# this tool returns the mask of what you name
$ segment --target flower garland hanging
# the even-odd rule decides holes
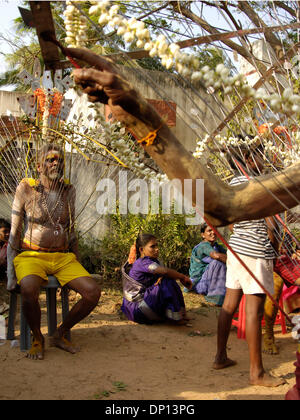
[[[300,160],[300,131],[290,133],[289,140],[293,147],[287,147],[286,142],[275,142],[269,138],[271,136],[262,136],[258,135],[252,138],[247,136],[243,139],[232,136],[226,136],[216,135],[212,144],[216,147],[219,147],[220,153],[222,156],[225,150],[229,150],[230,146],[236,148],[239,146],[245,146],[250,147],[260,143],[262,144],[266,155],[273,159],[276,155],[276,160],[281,162],[284,167],[286,167]],[[209,135],[206,135],[202,140],[198,140],[195,151],[193,152],[193,156],[198,159],[203,158],[204,152],[208,150],[209,143],[212,143]]]
[[[36,100],[37,106],[37,112],[41,117],[44,112],[45,108],[45,99],[46,97],[44,89],[40,88],[37,88],[33,93]]]
[[[107,25],[116,30],[126,43],[132,43],[135,39],[137,47],[149,52],[149,57],[159,57],[163,66],[167,69],[173,68],[184,77],[189,79],[192,84],[202,83],[211,93],[221,89],[227,94],[233,93],[234,89],[238,89],[243,97],[250,100],[263,101],[272,111],[289,117],[300,112],[300,97],[289,87],[284,89],[281,95],[274,93],[269,95],[263,87],[256,90],[249,85],[242,74],[230,75],[230,70],[223,64],[218,64],[214,70],[207,65],[202,67],[198,58],[186,53],[181,52],[179,44],[173,43],[169,44],[164,35],[159,35],[155,41],[151,40],[150,31],[145,27],[145,23],[134,18],[128,20],[119,14],[119,4],[111,5],[110,0],[92,1],[92,5],[89,10],[89,14],[98,17],[98,23],[103,27]],[[250,145],[260,139],[264,144],[266,152],[279,154],[285,167],[299,159],[300,153],[300,133],[293,133],[293,147],[288,149],[283,145],[279,146],[267,138],[259,137],[252,139],[247,138],[243,141]],[[78,17],[78,11],[71,1],[67,1],[67,7],[65,12],[67,35],[66,42],[70,41],[69,46],[75,46],[74,40],[78,31],[75,22]],[[215,140],[222,146],[227,145],[238,146],[243,140],[231,137],[216,136]],[[202,156],[209,140],[208,136],[198,142],[194,155],[197,159]],[[126,155],[133,154],[121,141],[113,146],[119,146]],[[82,19],[81,30],[85,24]],[[85,42],[82,37],[79,42]],[[136,162],[137,167],[142,164]]]
[[[223,64],[218,64],[214,70],[207,66],[201,67],[201,63],[197,57],[180,51],[180,46],[175,43],[169,44],[164,35],[159,35],[155,41],[151,40],[150,32],[145,26],[144,21],[139,21],[134,17],[128,20],[118,13],[120,6],[115,4],[111,6],[110,0],[103,0],[101,1],[91,1],[92,5],[89,10],[89,14],[98,17],[98,23],[103,27],[107,25],[116,30],[118,35],[123,37],[125,43],[132,43],[135,39],[137,47],[149,52],[149,57],[159,57],[163,66],[167,69],[173,68],[185,78],[188,78],[192,84],[201,82],[211,92],[221,89],[227,94],[233,93],[235,88],[239,89],[244,98],[256,100],[263,100],[268,103],[269,108],[273,111],[289,116],[300,113],[300,96],[294,93],[291,88],[286,88],[281,95],[275,93],[270,95],[262,88],[256,90],[247,83],[246,79],[242,74],[230,75],[230,70]],[[67,34],[66,43],[70,46],[83,46],[86,40],[86,34],[87,30],[85,17],[80,15],[72,1],[66,1],[67,7],[64,13],[66,19],[65,23]]]
[[[87,26],[87,21],[86,17],[81,15],[77,8],[72,3],[72,1],[66,1],[66,8],[64,12],[65,20],[66,36],[65,41],[68,47],[73,47],[77,48],[84,47],[88,39],[86,34]]]
[[[62,93],[58,91],[54,91],[54,92],[52,95],[52,104],[49,110],[49,114],[55,116],[53,117],[57,117],[61,110],[63,98],[63,94]]]
[[[61,109],[63,98],[63,94],[55,89],[54,88],[52,92],[48,92],[48,91],[42,88],[37,88],[33,93],[36,99],[37,104],[37,108],[40,118],[44,113],[46,108],[50,115],[52,115],[56,117],[59,113]],[[46,106],[47,103],[47,108]]]
[[[56,120],[61,112],[63,98],[63,94],[54,88],[50,92],[46,89],[41,88],[37,88],[33,93],[36,101],[36,105],[37,113],[36,111],[37,119],[37,124],[42,121],[42,137],[46,138],[48,134],[48,128],[53,125],[54,120],[50,121],[48,120],[53,116]]]
[[[107,122],[100,109],[96,104],[89,106],[94,109],[96,114],[96,119],[99,123],[99,127],[92,131],[91,135],[96,136],[103,144],[107,144],[112,149],[114,154],[136,175],[146,179],[156,180],[160,183],[166,182],[168,180],[167,175],[155,172],[144,163],[143,149],[136,147],[136,142],[127,135],[125,129],[120,122],[113,121]]]

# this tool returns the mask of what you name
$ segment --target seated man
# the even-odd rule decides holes
[[[8,241],[10,233],[10,227],[11,229],[10,223],[5,220],[1,218],[0,219],[0,281],[7,281],[7,251]]]
[[[22,309],[33,334],[33,340],[32,347],[27,356],[32,359],[44,359],[44,338],[40,330],[41,316],[41,311],[38,299],[41,285],[47,281],[47,275],[54,275],[62,286],[66,285],[81,295],[82,299],[76,303],[61,326],[57,329],[52,338],[52,345],[74,354],[76,350],[65,338],[67,332],[76,324],[88,315],[96,306],[100,297],[100,290],[97,284],[79,262],[77,241],[74,230],[75,210],[75,190],[73,186],[65,184],[63,176],[64,172],[64,158],[62,150],[57,145],[49,144],[39,151],[37,166],[39,174],[39,180],[24,178],[17,187],[12,208],[12,225],[8,248],[8,290],[13,292],[19,284],[22,297]],[[22,238],[21,232],[24,222],[24,233]]]

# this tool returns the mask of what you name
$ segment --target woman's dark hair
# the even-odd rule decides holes
[[[208,227],[207,223],[203,223],[202,225],[201,223],[200,229],[200,233],[204,233],[207,227]]]
[[[140,233],[137,238],[136,241],[136,257],[137,259],[140,258],[140,253],[139,249],[147,245],[147,243],[156,238],[153,234],[144,233]]]

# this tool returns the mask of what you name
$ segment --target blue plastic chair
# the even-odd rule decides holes
[[[57,328],[57,304],[56,293],[57,289],[61,287],[56,278],[55,276],[48,276],[48,284],[41,287],[46,291],[47,314],[48,330],[48,336],[52,336]],[[20,319],[20,351],[28,351],[31,347],[31,331],[21,308]],[[17,293],[11,293],[10,300],[10,304],[8,321],[7,338],[9,340],[15,339],[15,320],[17,309]],[[68,291],[67,287],[62,287],[61,290],[62,314],[62,319],[64,321],[69,312],[69,306]],[[68,333],[67,339],[70,340],[70,333]],[[22,304],[22,297],[21,299],[21,306]]]

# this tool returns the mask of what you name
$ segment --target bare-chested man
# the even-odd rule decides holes
[[[75,202],[75,188],[71,185],[67,185],[64,181],[64,158],[62,150],[57,146],[49,144],[40,151],[37,164],[37,169],[39,173],[39,180],[24,178],[16,189],[12,212],[12,223],[8,249],[8,290],[13,292],[19,284],[22,297],[22,308],[33,335],[32,346],[27,356],[32,359],[44,359],[44,338],[40,330],[41,314],[39,302],[39,294],[41,285],[47,280],[47,275],[55,275],[61,285],[66,285],[80,294],[82,298],[74,306],[61,326],[57,329],[52,338],[52,345],[72,353],[77,351],[65,337],[68,331],[76,324],[88,315],[96,306],[100,297],[100,289],[94,280],[78,261],[78,245],[74,230]]]

